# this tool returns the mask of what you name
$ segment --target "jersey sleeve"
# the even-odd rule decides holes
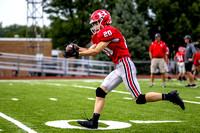
[[[196,52],[196,50],[193,44],[191,46],[192,53]]]
[[[97,36],[101,42],[105,42],[112,41],[114,38],[115,40],[116,29],[114,28],[106,28],[108,29],[104,29],[101,31],[100,32]]]
[[[149,48],[149,52],[152,52],[152,46],[153,42],[152,42]]]

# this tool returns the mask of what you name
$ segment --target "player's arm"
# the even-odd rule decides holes
[[[188,61],[193,61],[195,57],[196,53],[197,52],[194,52],[192,58],[189,58]]]
[[[91,47],[87,48],[79,47],[79,51],[81,52],[85,51],[89,49],[95,49],[97,45],[95,44],[94,43]]]
[[[105,48],[107,48],[105,47],[109,45],[108,44],[112,41],[107,41],[109,42],[100,42],[94,49],[94,47],[85,51],[81,52],[79,52],[79,56],[95,56],[99,53]]]
[[[153,52],[149,51],[150,60],[152,60],[152,53]]]
[[[167,58],[168,58],[166,53],[165,52],[164,59],[167,63]]]
[[[196,53],[196,50],[193,44],[191,47],[191,49],[193,54],[192,58],[189,58],[188,61],[193,61],[195,57]]]
[[[177,61],[177,55],[175,55],[174,58],[175,61]]]

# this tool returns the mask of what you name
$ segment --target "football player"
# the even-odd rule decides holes
[[[198,47],[197,52],[194,59],[194,67],[195,67],[193,75],[195,80],[196,73],[199,72],[200,72],[200,50]]]
[[[185,77],[185,71],[186,73],[185,68],[185,62],[184,64],[185,56],[185,48],[181,46],[180,46],[178,50],[178,53],[177,51],[175,57],[174,55],[174,60],[177,61],[177,62],[179,73],[177,80],[182,81],[186,81],[187,79]]]
[[[169,59],[169,47],[166,47],[166,54],[165,67],[165,72],[167,76],[168,80],[168,81],[172,81],[170,74],[170,70]]]
[[[151,102],[163,100],[167,100],[176,104],[180,106],[183,110],[185,109],[184,104],[182,100],[176,90],[172,90],[170,93],[166,94],[157,93],[153,93],[142,94],[140,88],[138,81],[136,77],[136,69],[134,63],[133,63],[127,47],[125,38],[122,35],[118,29],[111,26],[111,17],[109,12],[105,10],[96,10],[91,16],[90,23],[92,26],[91,30],[93,34],[92,41],[93,45],[87,50],[82,50],[82,52],[76,52],[78,51],[66,53],[69,56],[95,56],[103,50],[112,60],[115,65],[116,65],[116,69],[109,74],[104,80],[100,86],[96,90],[96,100],[92,119],[84,121],[77,121],[81,126],[89,128],[98,128],[98,122],[99,118],[104,106],[105,100],[106,95],[114,89],[123,82],[126,88],[130,93],[135,100],[137,104],[144,104],[147,102]]]

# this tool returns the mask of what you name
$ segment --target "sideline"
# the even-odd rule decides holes
[[[0,112],[0,116],[5,119],[11,122],[19,127],[24,130],[28,132],[29,133],[37,133],[37,132],[31,129],[25,125],[18,121]]]
[[[200,102],[191,101],[183,100],[183,102],[193,103],[196,104],[200,104]]]

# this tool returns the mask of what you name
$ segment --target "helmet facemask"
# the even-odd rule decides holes
[[[101,23],[103,19],[100,19],[100,23],[99,21],[94,21],[96,22],[90,23],[92,24],[92,28],[90,28],[90,29],[93,34],[97,34],[103,27],[101,24]]]

